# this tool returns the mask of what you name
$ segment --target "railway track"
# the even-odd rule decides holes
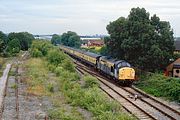
[[[22,60],[26,58],[28,52],[23,52],[25,53],[21,55],[23,56],[18,57],[18,58],[16,57],[12,59],[11,64],[8,64],[0,81],[1,86],[0,95],[1,93],[0,100],[0,119],[14,119],[18,120],[19,118],[19,92],[18,88],[19,84],[18,79],[18,65],[20,62]],[[9,76],[8,75],[10,71],[14,74]],[[14,70],[10,70],[11,69],[12,69]]]
[[[84,72],[88,73],[96,77],[100,82],[100,88],[105,92],[112,98],[120,102],[124,109],[125,109],[130,113],[134,115],[139,119],[144,120],[176,120],[180,119],[180,112],[161,102],[143,92],[134,87],[123,87],[116,84],[115,85],[113,81],[108,78],[105,77],[96,72],[92,69],[78,62],[75,62],[77,66],[76,67],[77,70],[82,74],[84,74]],[[137,97],[137,101],[136,99]]]

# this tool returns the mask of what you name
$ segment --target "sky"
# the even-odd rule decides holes
[[[80,35],[92,35],[99,34],[108,35],[106,27],[110,22],[114,21],[120,17],[127,17],[131,9],[135,7],[145,8],[147,12],[149,12],[151,17],[155,13],[163,21],[169,21],[174,32],[174,37],[180,36],[180,0],[0,0],[0,31],[3,31],[4,33],[25,31],[29,32],[33,34],[61,34],[68,31],[74,31]]]

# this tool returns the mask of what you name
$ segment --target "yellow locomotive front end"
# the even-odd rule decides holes
[[[135,70],[133,68],[127,67],[122,67],[124,68],[120,68],[119,71],[119,80],[128,80],[132,81],[135,80]]]

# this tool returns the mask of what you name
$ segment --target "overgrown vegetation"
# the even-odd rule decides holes
[[[66,102],[70,104],[73,108],[80,107],[81,109],[85,109],[93,114],[93,119],[104,120],[110,119],[115,120],[120,120],[118,119],[127,120],[134,119],[121,112],[121,108],[119,104],[115,101],[111,101],[98,87],[99,86],[97,81],[95,77],[89,76],[84,76],[86,77],[80,79],[80,77],[77,72],[76,72],[73,64],[69,57],[62,52],[60,51],[55,47],[50,47],[48,50],[46,55],[40,54],[43,56],[37,56],[42,58],[41,59],[37,58],[31,60],[31,63],[28,63],[28,68],[32,68],[29,73],[32,77],[30,78],[31,82],[30,83],[31,87],[30,91],[43,91],[47,89],[51,94],[51,96],[56,95],[60,92],[62,93]],[[57,101],[54,109],[49,111],[49,115],[50,119],[66,119],[75,120],[84,119],[80,113],[76,114],[77,110],[75,110],[75,112],[64,110],[61,105],[57,105]],[[35,57],[34,54],[37,50],[42,54],[42,50],[37,47],[42,44],[42,41],[37,41],[32,43],[31,55]],[[47,80],[48,71],[47,68],[56,74],[57,79],[54,81]],[[45,62],[47,63],[42,62],[42,59],[47,61]],[[55,88],[58,88],[58,91],[55,91]],[[44,84],[48,82],[48,85]],[[53,101],[56,101],[54,98]]]
[[[157,74],[147,74],[143,76],[141,76],[140,80],[137,85],[138,87],[146,92],[151,94],[157,97],[163,97],[167,99],[175,101],[180,102],[180,82],[179,78],[166,77],[160,74],[156,73]]]
[[[4,65],[4,59],[0,57],[0,68],[1,70],[3,63]]]
[[[4,64],[4,59],[0,57],[0,76],[2,76],[2,68]]]
[[[12,32],[14,33],[9,33],[8,35],[4,34],[1,30],[0,32],[0,55],[3,56],[15,56],[18,52],[19,54],[20,50],[28,50],[28,49],[31,45],[33,39],[34,39],[33,35],[27,32],[22,32],[16,33]]]
[[[30,52],[32,57],[42,57],[47,55],[49,50],[53,48],[53,44],[52,46],[49,41],[41,40],[34,40],[32,45],[31,48]]]

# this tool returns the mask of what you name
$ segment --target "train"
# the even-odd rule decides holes
[[[132,84],[135,80],[135,71],[128,62],[124,60],[120,60],[114,59],[110,57],[106,56],[104,56],[90,52],[86,51],[84,51],[70,47],[66,46],[60,45],[60,49],[64,51],[67,54],[90,66],[94,67],[95,69],[108,76],[113,78],[113,80],[115,80],[124,85],[128,85],[128,86],[132,85]]]

